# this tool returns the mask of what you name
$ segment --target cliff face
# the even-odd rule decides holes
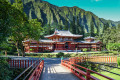
[[[110,27],[111,26],[116,26],[117,24],[117,23],[113,21],[107,20],[100,18],[92,13],[93,12],[86,11],[82,9],[75,6],[73,7],[65,7],[67,6],[62,7],[58,7],[49,3],[45,1],[37,0],[22,0],[24,5],[24,12],[28,15],[29,19],[34,19],[36,18],[40,20],[43,24],[43,25],[48,24],[56,24],[56,27],[58,23],[58,25],[62,25],[64,27],[66,21],[70,24],[73,20],[73,16],[75,19],[75,23],[77,23],[77,17],[79,20],[79,24],[83,26],[84,26],[84,30],[85,32],[89,32],[90,30],[90,26],[92,21],[94,24],[94,28],[96,32],[98,28],[101,34],[102,33],[104,24],[108,23]],[[15,0],[9,0],[12,2]]]

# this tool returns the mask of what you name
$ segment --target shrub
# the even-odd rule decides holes
[[[50,58],[52,56],[49,54],[47,54],[47,57]]]
[[[75,53],[71,54],[71,57],[77,57],[79,55],[77,54],[73,54]]]
[[[118,53],[113,53],[114,55],[118,55]]]
[[[60,53],[56,54],[56,57],[59,58],[65,55],[64,54],[63,52],[58,52]]]
[[[120,66],[120,56],[119,58],[118,56],[117,61],[118,66]]]
[[[83,51],[86,52],[87,50],[87,48],[84,48]]]
[[[64,57],[71,57],[71,55],[69,54],[65,54]]]
[[[48,53],[52,51],[49,50],[44,50],[43,53]]]
[[[5,59],[6,58],[0,58],[0,80],[10,80],[11,78],[12,72],[10,68],[9,69],[9,65]]]

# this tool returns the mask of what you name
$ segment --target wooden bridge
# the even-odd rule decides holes
[[[90,57],[86,56],[88,57],[75,57],[63,60],[62,60],[59,58],[47,58],[44,60],[40,59],[38,60],[13,60],[15,59],[11,60],[7,60],[11,68],[25,68],[25,69],[21,74],[17,76],[14,80],[19,80],[22,75],[27,75],[22,79],[25,80],[80,80],[78,79],[83,80],[99,80],[99,79],[91,75],[91,73],[93,73],[110,80],[115,80],[111,78],[94,71],[86,68],[75,63],[79,63],[87,61],[93,62],[112,63],[117,63],[117,57],[115,56],[88,56]],[[43,70],[43,74],[41,76],[41,74]],[[44,64],[45,62],[45,66]],[[28,73],[26,74],[26,73],[26,72]],[[28,71],[30,72],[28,72],[27,71]],[[72,73],[74,74],[71,74]]]

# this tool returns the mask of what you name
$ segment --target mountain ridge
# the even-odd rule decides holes
[[[77,23],[77,17],[79,20],[79,24],[85,27],[84,28],[85,33],[89,33],[90,31],[91,22],[95,23],[94,24],[95,32],[96,34],[98,27],[101,34],[102,33],[104,28],[103,28],[105,24],[107,24],[108,23],[110,27],[112,27],[117,26],[119,21],[117,22],[115,22],[111,20],[106,20],[102,18],[100,18],[90,11],[85,11],[85,10],[80,8],[76,6],[70,7],[65,6],[59,7],[50,3],[46,1],[38,0],[22,0],[24,7],[24,11],[27,15],[29,18],[30,19],[36,19],[36,18],[40,20],[38,21],[41,21],[43,25],[49,24],[51,25],[55,24],[56,26],[58,25],[62,25],[60,26],[64,27],[67,20],[68,24],[68,28],[73,20],[73,16],[75,19],[75,23]],[[10,3],[11,1],[11,3],[15,1],[13,0],[9,0]]]

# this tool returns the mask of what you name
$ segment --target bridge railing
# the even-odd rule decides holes
[[[117,56],[83,56],[81,57],[74,57],[69,59],[71,63],[75,63],[87,61],[93,62],[97,62],[110,63],[117,63]]]
[[[33,64],[36,60],[16,60],[12,59],[14,60],[7,60],[7,61],[10,66],[10,68],[26,68]],[[39,61],[40,63],[40,60]]]
[[[61,60],[61,65],[67,68],[68,69],[75,75],[80,79],[83,80],[99,80],[99,79],[91,75],[91,72],[96,74],[100,76],[110,80],[115,80],[111,78],[96,72],[88,69],[82,66],[75,64],[70,64],[72,63],[68,60]],[[85,71],[81,70],[80,68],[85,69],[83,70],[87,70]],[[84,78],[84,76],[85,76],[85,77]]]
[[[31,75],[28,80],[39,80],[40,77],[44,66],[44,60],[42,60],[36,68]]]
[[[44,66],[44,60],[36,60],[34,63],[27,68],[20,74],[13,80],[39,80],[41,74]]]

